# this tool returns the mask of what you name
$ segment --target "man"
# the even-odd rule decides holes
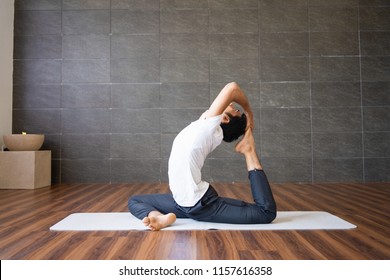
[[[174,140],[169,160],[169,166],[168,171],[171,194],[138,195],[130,198],[128,203],[129,211],[143,222],[145,226],[155,231],[173,224],[177,218],[191,218],[195,220],[222,223],[250,224],[259,223],[271,223],[276,216],[276,206],[271,189],[256,152],[254,139],[252,131],[254,127],[252,110],[246,96],[237,84],[233,82],[226,85],[213,102],[210,107],[197,121],[193,122],[181,131]],[[242,140],[235,146],[235,150],[245,156],[252,194],[255,203],[249,203],[235,199],[220,197],[211,185],[201,179],[201,170],[207,157],[222,141],[231,142],[237,139],[244,134]],[[235,108],[233,102],[238,104],[243,108],[244,114]]]

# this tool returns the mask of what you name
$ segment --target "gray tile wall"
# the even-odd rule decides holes
[[[203,112],[227,82],[237,81],[249,97],[255,112],[257,146],[271,182],[335,182],[390,181],[390,2],[385,0],[296,0],[292,1],[270,0],[110,0],[83,1],[79,0],[16,0],[15,24],[13,132],[45,133],[46,137],[44,148],[53,150],[53,182],[102,182],[107,183],[167,181],[167,163],[173,138],[179,131]],[[233,144],[222,144],[208,159],[203,171],[206,180],[223,182],[247,181],[243,158],[233,151]]]

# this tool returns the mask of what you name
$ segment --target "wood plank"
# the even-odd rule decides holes
[[[137,184],[63,184],[35,190],[0,190],[0,259],[111,259],[116,260],[145,259],[390,259],[390,183],[377,183],[363,184],[353,183],[331,184],[271,184],[279,210],[288,211],[310,210],[327,211],[357,225],[355,230],[307,231],[163,231],[159,232],[141,231],[54,232],[49,232],[49,227],[68,215],[77,212],[126,212],[128,198],[133,195],[144,193],[168,193],[168,185],[156,183],[150,184],[141,183]],[[251,201],[250,189],[247,183],[228,184],[214,183],[213,185],[220,195]]]

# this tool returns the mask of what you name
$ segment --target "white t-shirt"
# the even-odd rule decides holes
[[[192,123],[182,130],[176,137],[173,143],[169,161],[168,176],[169,174],[169,185],[174,199],[180,206],[187,207],[192,207],[198,202],[208,189],[209,183],[202,181],[201,174],[201,170],[204,164],[206,158],[217,146],[221,144],[223,137],[223,133],[220,124],[222,120],[222,115],[209,118],[202,118]]]

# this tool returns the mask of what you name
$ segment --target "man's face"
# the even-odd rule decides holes
[[[223,113],[223,116],[222,123],[229,123],[231,117],[237,117],[235,116],[241,117],[242,113],[235,107],[233,103],[230,103],[228,107],[227,107]]]

